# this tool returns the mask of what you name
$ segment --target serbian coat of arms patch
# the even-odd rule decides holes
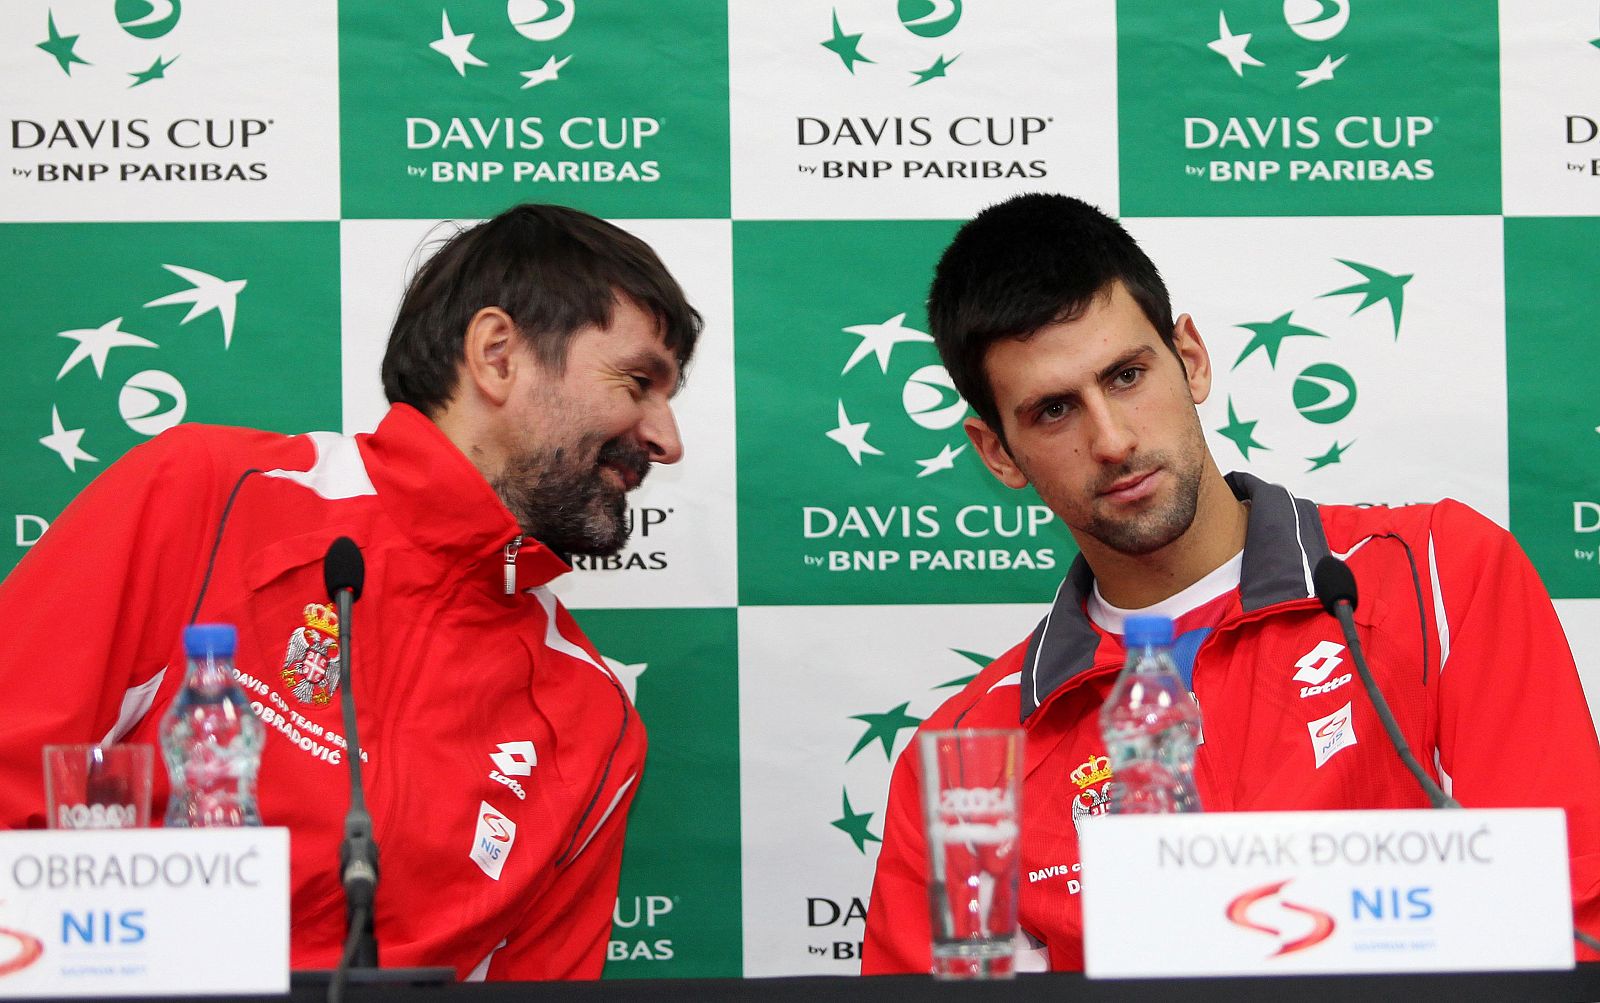
[[[283,682],[301,703],[320,707],[329,703],[340,682],[339,639],[339,621],[335,609],[323,603],[306,604],[302,611],[304,624],[293,631],[289,638],[282,671]]]

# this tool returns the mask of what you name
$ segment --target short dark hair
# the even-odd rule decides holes
[[[989,347],[998,340],[1026,338],[1046,326],[1079,319],[1097,298],[1108,293],[1113,283],[1120,280],[1167,346],[1174,348],[1174,328],[1169,295],[1156,267],[1118,222],[1082,200],[1061,195],[1037,193],[1021,195],[985,209],[961,228],[937,264],[928,302],[930,329],[944,365],[958,391],[1004,443],[1004,432],[984,363]]]
[[[650,245],[610,223],[569,207],[525,203],[453,235],[418,271],[404,294],[380,369],[385,393],[391,403],[406,403],[433,417],[453,395],[464,356],[464,335],[471,318],[481,309],[495,305],[505,310],[542,364],[558,372],[563,369],[571,339],[584,326],[609,326],[618,297],[626,297],[657,320],[666,347],[674,353],[681,370],[688,364],[703,323]]]

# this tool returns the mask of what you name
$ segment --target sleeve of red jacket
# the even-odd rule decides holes
[[[1433,584],[1434,620],[1440,648],[1438,764],[1449,779],[1452,795],[1465,807],[1561,807],[1566,811],[1575,921],[1583,931],[1600,936],[1600,780],[1600,746],[1564,631],[1537,573],[1514,539],[1481,515],[1458,503],[1444,502],[1435,509],[1426,559]],[[1579,947],[1580,959],[1600,956]]]
[[[593,980],[601,977],[612,927],[628,813],[638,784],[637,779],[643,754],[641,749],[631,771],[618,774],[621,778],[634,777],[620,793],[614,806],[582,849],[558,873],[528,912],[529,923],[507,940],[506,946],[494,955],[486,977],[490,980]]]
[[[932,969],[931,930],[926,877],[929,868],[919,792],[914,740],[901,755],[893,771],[883,826],[883,838],[868,906],[861,972],[865,975],[908,973],[926,974]]]
[[[40,827],[45,823],[41,748],[47,743],[100,742],[120,719],[127,699],[129,714],[137,709],[140,685],[149,688],[176,648],[177,633],[188,617],[182,605],[193,593],[192,583],[201,564],[202,534],[194,529],[215,506],[195,471],[208,465],[204,454],[181,429],[131,450],[96,479],[64,510],[0,586],[0,622],[6,625],[0,649],[0,828]]]

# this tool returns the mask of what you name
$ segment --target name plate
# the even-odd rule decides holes
[[[288,992],[289,840],[286,828],[245,829],[50,831],[0,832],[0,997],[177,995]]]
[[[1575,965],[1565,817],[1560,809],[1226,813],[1154,816],[1100,816],[1086,821],[1080,832],[1086,972],[1092,978],[1439,971],[1567,969]]]

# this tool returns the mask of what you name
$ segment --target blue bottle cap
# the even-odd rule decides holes
[[[186,655],[190,657],[203,657],[207,655],[230,657],[234,655],[237,643],[237,629],[231,624],[194,624],[185,628],[183,638]]]
[[[1125,647],[1132,648],[1153,645],[1167,646],[1172,644],[1174,635],[1173,620],[1168,616],[1142,614],[1127,617],[1124,623]]]

